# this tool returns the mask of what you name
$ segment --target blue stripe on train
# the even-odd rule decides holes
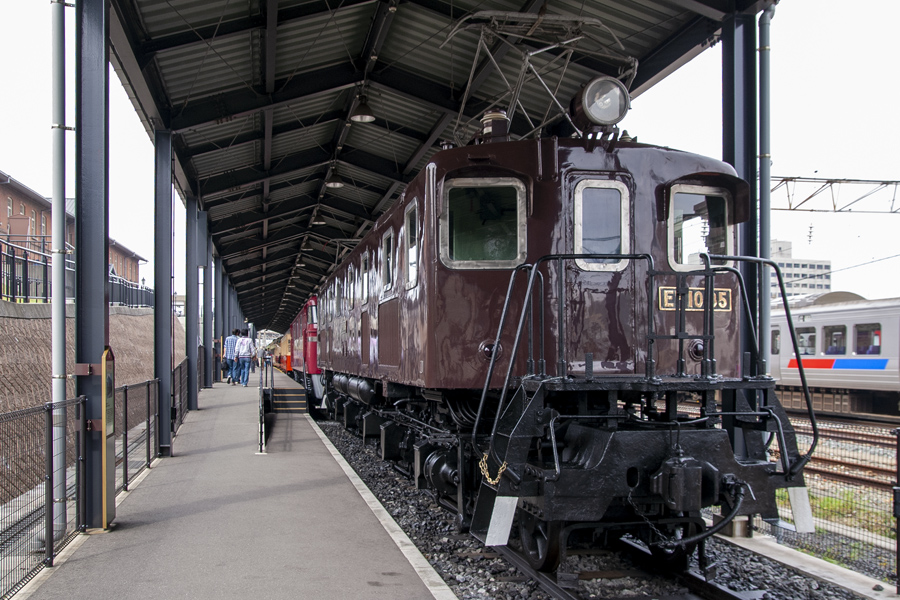
[[[832,368],[836,370],[840,369],[844,370],[848,369],[859,370],[885,370],[889,359],[849,358],[841,359],[836,359]]]

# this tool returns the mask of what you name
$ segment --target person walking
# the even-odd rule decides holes
[[[236,375],[236,371],[235,367],[237,362],[236,359],[235,350],[238,339],[239,329],[233,329],[230,335],[224,340],[223,358],[227,368],[227,374],[226,384],[235,385]]]
[[[248,329],[243,329],[239,332],[241,336],[238,340],[235,349],[236,356],[239,363],[240,382],[245,388],[248,385],[251,360],[255,353],[255,347],[252,340],[248,337],[249,333]]]
[[[259,368],[265,370],[266,365],[264,360],[267,352],[264,346],[260,343],[256,353],[255,363],[258,364]]]

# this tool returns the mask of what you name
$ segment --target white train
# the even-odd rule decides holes
[[[869,300],[848,292],[833,292],[806,298],[790,306],[798,340],[798,349],[812,395],[814,409],[817,413],[865,416],[900,417],[900,298]],[[772,311],[770,372],[778,381],[778,395],[786,409],[805,409],[797,363],[783,309],[773,301]]]

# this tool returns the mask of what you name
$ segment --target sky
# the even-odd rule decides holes
[[[832,0],[784,0],[777,6],[771,27],[772,176],[900,180],[900,114],[895,105],[900,82],[890,74],[897,57],[894,26],[900,19],[900,3],[870,0],[849,3]],[[0,69],[7,85],[0,97],[0,169],[44,196],[51,195],[51,122],[50,3],[36,0],[4,0],[0,6],[0,19],[6,26],[0,40]],[[867,298],[900,297],[900,214],[846,214],[772,211],[772,239],[792,241],[794,258],[831,259],[833,289],[855,291]],[[619,125],[641,141],[717,157],[721,157],[721,44],[709,49],[634,101],[630,113]],[[110,133],[109,236],[152,262],[141,269],[141,276],[152,282],[154,149],[114,73],[110,78]],[[184,210],[180,199],[175,198],[175,291],[184,291]],[[74,133],[68,133],[67,196],[74,196]],[[67,124],[74,125],[74,70],[69,66]],[[67,9],[69,63],[74,64],[74,9]],[[872,199],[879,207],[889,208],[891,195]],[[783,205],[783,195],[775,194],[772,206]]]

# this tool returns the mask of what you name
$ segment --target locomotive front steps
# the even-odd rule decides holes
[[[521,385],[502,410],[492,446],[482,462],[482,475],[470,532],[487,546],[502,546],[507,544],[515,513],[519,494],[511,483],[511,479],[519,481],[526,463],[533,438],[543,436],[543,427],[549,420],[544,408],[544,389],[541,385],[534,393],[530,393]],[[489,423],[483,424],[485,430],[493,426]]]
[[[305,390],[294,388],[272,388],[272,404],[273,412],[278,413],[294,413],[298,414],[307,412],[307,402]]]

